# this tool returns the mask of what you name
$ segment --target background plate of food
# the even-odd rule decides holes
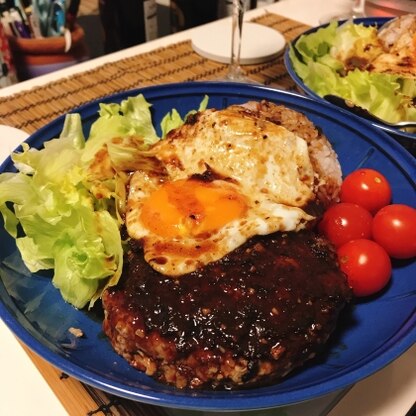
[[[394,19],[384,17],[356,19],[352,21],[333,22],[310,29],[294,40],[286,51],[284,59],[287,70],[300,89],[308,95],[321,100],[328,94],[339,96],[367,110],[381,119],[393,123],[403,120],[416,121],[415,95],[416,91],[416,66],[415,53],[416,15],[409,14]],[[372,121],[373,125],[391,134],[408,148],[414,151],[416,136],[415,128],[400,129],[377,121]],[[385,24],[383,31],[378,30]]]
[[[5,219],[0,238],[0,316],[13,332],[36,353],[66,373],[83,382],[122,397],[153,404],[186,409],[215,410],[246,410],[272,407],[305,401],[348,386],[379,370],[407,350],[416,340],[415,322],[416,264],[413,259],[391,261],[393,270],[385,287],[372,296],[356,297],[351,292],[344,275],[340,272],[332,244],[315,232],[316,218],[338,198],[342,178],[361,168],[380,170],[391,186],[391,203],[416,206],[415,182],[416,162],[393,138],[369,124],[326,103],[260,86],[226,83],[184,83],[150,87],[118,94],[86,105],[60,117],[32,135],[16,153],[2,164],[0,186],[1,213]],[[172,222],[183,210],[186,214],[178,232],[171,229]]]

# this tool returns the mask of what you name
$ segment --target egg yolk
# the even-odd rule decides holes
[[[208,183],[189,179],[191,180],[179,180],[165,183],[155,191],[144,201],[140,216],[141,221],[147,229],[160,236],[172,238],[185,236],[192,237],[202,236],[217,230],[231,221],[242,217],[247,209],[246,199],[230,187],[224,187],[217,183]]]

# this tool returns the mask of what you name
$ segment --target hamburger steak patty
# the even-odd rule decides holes
[[[339,313],[350,299],[351,294],[344,275],[339,271],[334,251],[327,241],[313,232],[308,230],[295,233],[276,234],[253,238],[220,260],[179,278],[171,278],[158,273],[145,262],[139,243],[132,241],[127,254],[125,271],[118,285],[107,289],[102,297],[105,314],[104,330],[116,351],[134,366],[159,381],[183,388],[229,389],[255,386],[276,381],[317,354],[334,329]]]

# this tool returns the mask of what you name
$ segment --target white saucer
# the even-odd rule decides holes
[[[285,39],[281,33],[271,28],[259,24],[248,22],[243,22],[242,41],[240,60],[242,65],[263,63],[275,58],[281,54],[284,49],[286,43]],[[192,38],[192,46],[194,51],[206,58],[222,63],[229,63],[231,54],[231,19],[224,19],[202,27],[196,31]]]

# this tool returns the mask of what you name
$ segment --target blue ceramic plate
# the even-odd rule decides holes
[[[410,147],[414,149],[416,145],[416,134],[405,132],[397,128],[394,128],[378,122],[371,122],[374,126],[383,130],[390,134],[403,144],[408,148]],[[284,54],[284,63],[289,74],[300,90],[309,96],[319,100],[320,101],[326,101],[303,83],[303,80],[298,76],[293,67],[289,54],[289,47],[287,47]],[[378,18],[359,18],[354,20],[355,23],[362,23],[367,26],[375,26],[379,27],[392,18],[380,17]],[[300,35],[291,42],[294,45],[300,36],[309,34],[315,32],[322,27],[326,26],[326,24],[311,29]]]
[[[248,390],[216,392],[204,391],[181,391],[158,383],[130,366],[113,351],[101,328],[102,316],[99,310],[91,311],[77,310],[65,303],[52,285],[48,274],[22,275],[15,271],[13,265],[21,261],[14,242],[1,227],[0,238],[1,281],[0,286],[0,316],[15,334],[35,352],[66,373],[86,383],[119,396],[152,404],[187,409],[212,410],[242,410],[266,408],[295,403],[314,398],[350,385],[382,368],[407,350],[416,340],[416,278],[416,262],[395,262],[391,284],[383,293],[371,300],[358,302],[342,318],[336,331],[323,354],[276,385]],[[165,85],[132,91],[105,98],[104,102],[118,102],[141,91],[152,106],[155,123],[159,123],[163,115],[174,107],[183,115],[191,109],[197,108],[205,93],[210,97],[209,106],[219,108],[232,104],[264,99],[283,104],[307,115],[330,139],[338,155],[345,175],[361,165],[381,170],[393,186],[394,202],[416,206],[415,182],[416,174],[416,161],[390,137],[368,123],[339,110],[333,106],[291,93],[278,91],[260,86],[225,83],[187,83]],[[41,147],[44,141],[59,136],[64,120],[63,115],[28,138],[30,146]],[[86,133],[97,116],[98,102],[94,102],[78,109],[84,121]],[[69,327],[81,328],[86,336],[75,341],[68,336]],[[1,166],[1,171],[12,170],[12,162],[8,160]]]

